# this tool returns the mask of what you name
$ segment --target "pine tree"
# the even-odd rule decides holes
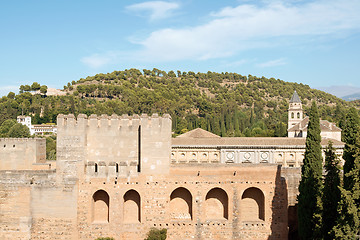
[[[323,236],[324,240],[330,240],[334,239],[334,232],[331,231],[335,225],[338,218],[338,213],[337,211],[339,200],[340,202],[341,194],[339,187],[340,187],[340,177],[339,160],[333,147],[332,142],[330,142],[325,153],[325,168],[326,174],[324,182],[324,186],[322,200],[323,204],[322,221],[323,227],[322,225]]]
[[[303,239],[309,240],[312,239],[321,239],[322,214],[322,206],[321,195],[323,186],[322,181],[322,155],[319,117],[316,104],[317,103],[313,102],[310,110],[306,141],[306,147],[303,165],[302,168],[302,176],[299,187],[298,204],[299,236]]]

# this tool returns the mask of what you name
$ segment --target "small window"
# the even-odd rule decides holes
[[[116,173],[120,172],[119,171],[119,165],[120,164],[116,163]]]
[[[98,166],[96,162],[95,164],[94,167],[95,165],[94,170],[96,174],[98,171]]]
[[[300,112],[297,113],[297,117],[299,120],[300,116]]]
[[[292,168],[295,166],[293,164],[289,164],[289,167]]]
[[[205,153],[203,153],[203,157],[206,158],[207,156],[207,154]]]

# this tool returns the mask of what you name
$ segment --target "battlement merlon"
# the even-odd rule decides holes
[[[169,126],[171,130],[171,116],[168,114],[164,114],[162,117],[157,114],[153,114],[151,117],[146,114],[129,116],[127,115],[117,116],[119,115],[114,114],[110,116],[104,114],[100,116],[93,114],[88,117],[84,114],[79,114],[77,118],[72,114],[67,115],[59,114],[57,120],[58,132],[65,129],[70,130],[73,128],[82,128],[86,127],[95,128],[107,128],[118,129],[124,127],[130,127],[134,126],[138,127],[140,125],[144,128],[160,129],[168,130]]]

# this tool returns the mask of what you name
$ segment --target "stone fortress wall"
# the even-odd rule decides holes
[[[281,169],[276,164],[252,165],[236,164],[228,165],[217,162],[206,164],[191,163],[171,165],[171,118],[167,115],[162,117],[156,116],[91,116],[79,115],[77,119],[72,115],[58,115],[58,136],[56,169],[36,170],[35,165],[41,163],[50,168],[45,161],[44,140],[24,140],[28,144],[21,150],[28,154],[16,154],[11,161],[20,163],[9,168],[7,157],[10,153],[1,152],[0,187],[0,239],[94,239],[101,236],[111,236],[117,239],[143,239],[151,227],[164,227],[168,229],[168,239],[287,239],[287,198],[286,183],[280,175]],[[8,145],[21,140],[3,139],[1,143]],[[26,169],[21,165],[28,161]]]
[[[198,147],[177,145],[176,139],[171,139],[171,119],[169,115],[159,116],[155,114],[150,117],[146,115],[122,116],[88,116],[80,114],[76,119],[73,115],[58,115],[57,156],[56,165],[45,161],[45,139],[1,139],[0,160],[0,239],[76,239],[93,240],[99,237],[111,236],[117,240],[124,239],[143,239],[151,227],[168,228],[168,239],[287,239],[289,230],[295,223],[288,211],[295,205],[299,176],[299,162],[295,161],[302,156],[302,149],[276,149],[264,147],[258,149],[253,147],[246,150],[233,146],[202,145]],[[282,161],[291,158],[290,154],[294,154],[294,167],[290,165],[291,161]],[[281,167],[284,163],[289,165]]]

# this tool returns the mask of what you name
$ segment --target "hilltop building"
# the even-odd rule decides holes
[[[301,100],[296,91],[295,91],[289,103],[288,120],[288,137],[294,138],[298,137],[302,138],[306,138],[309,119],[308,116],[304,117]],[[320,120],[321,137],[327,139],[334,139],[341,142],[341,128],[337,127],[335,123],[330,122],[326,120]]]
[[[146,115],[122,116],[101,116],[80,114],[76,119],[73,115],[59,115],[57,121],[57,162],[45,160],[45,139],[0,139],[0,239],[76,239],[93,240],[99,237],[113,236],[116,240],[125,239],[144,239],[151,227],[168,228],[168,240],[187,239],[286,239],[296,230],[296,197],[300,176],[300,169],[305,149],[305,137],[287,138],[224,138],[200,129],[193,130],[175,138],[171,138],[171,119],[169,115],[159,116],[155,114],[150,117]],[[345,144],[341,142],[333,139],[334,146],[340,154]],[[325,148],[329,140],[324,138],[321,144]]]
[[[30,134],[33,135],[55,134],[57,133],[57,129],[56,125],[44,124],[42,124],[32,125],[30,116],[24,116],[22,115],[17,117],[17,122],[22,124],[28,127],[30,131]]]

